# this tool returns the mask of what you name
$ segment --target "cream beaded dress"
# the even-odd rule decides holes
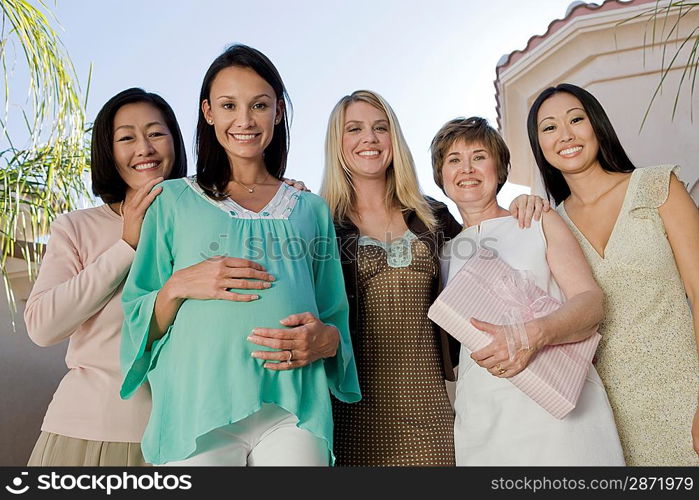
[[[685,292],[658,209],[667,199],[671,172],[677,171],[675,166],[657,166],[637,169],[632,173],[622,207],[604,252],[601,257],[568,216],[562,202],[557,209],[577,238],[598,282],[605,295],[605,318],[600,327],[602,338],[597,353],[597,370],[605,385],[614,413],[627,465],[699,465],[699,461],[692,447],[691,426],[697,403],[699,368],[693,323]]]

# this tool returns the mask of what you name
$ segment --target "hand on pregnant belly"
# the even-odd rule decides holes
[[[243,294],[229,291],[229,289],[259,290],[269,288],[274,277],[266,272],[265,268],[259,264],[249,260],[231,257],[214,257],[175,272],[165,285],[171,289],[173,295],[182,299],[191,299],[210,300],[215,299],[245,302],[258,299],[258,294]]]
[[[302,367],[320,359],[335,356],[339,343],[339,332],[335,327],[324,323],[311,313],[306,312],[289,316],[279,322],[288,328],[277,329],[265,328],[255,328],[248,339],[252,343],[278,350],[272,351],[256,351],[252,353],[252,357],[269,361],[262,366],[271,370],[287,370]]]

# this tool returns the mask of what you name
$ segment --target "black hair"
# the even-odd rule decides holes
[[[272,140],[265,150],[264,155],[265,166],[270,175],[281,180],[285,172],[289,146],[289,130],[288,111],[292,107],[284,84],[278,71],[271,61],[260,51],[242,44],[235,44],[228,48],[212,62],[204,77],[200,93],[198,118],[196,130],[197,172],[197,181],[207,195],[215,199],[224,199],[227,185],[231,179],[230,165],[225,150],[218,141],[213,127],[208,124],[201,108],[202,101],[210,99],[210,92],[213,81],[221,70],[233,66],[252,69],[273,88],[277,100],[284,103],[281,120],[275,125]]]
[[[538,139],[538,126],[537,121],[539,109],[545,100],[558,93],[563,92],[571,94],[579,100],[583,106],[599,144],[597,159],[604,170],[610,172],[632,172],[635,168],[621,144],[613,127],[607,115],[599,101],[590,93],[584,89],[572,84],[562,83],[554,87],[550,87],[541,92],[530,108],[527,120],[527,130],[532,151],[541,174],[548,194],[558,205],[570,195],[570,189],[561,172],[550,164],[545,158]]]
[[[130,88],[117,94],[107,101],[100,110],[93,124],[91,143],[91,168],[92,192],[106,203],[120,202],[125,199],[127,186],[117,170],[113,153],[114,135],[114,118],[121,107],[127,104],[142,102],[149,103],[158,109],[162,114],[173,140],[175,159],[168,179],[180,178],[187,175],[187,164],[186,153],[182,136],[174,111],[164,99],[155,93],[146,92],[140,88]]]

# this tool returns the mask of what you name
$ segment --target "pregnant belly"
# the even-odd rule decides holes
[[[188,357],[204,355],[209,359],[221,357],[249,358],[252,351],[266,349],[249,342],[247,338],[254,328],[285,328],[280,324],[280,320],[290,315],[305,312],[318,313],[313,294],[300,292],[288,286],[253,292],[260,295],[260,299],[249,302],[238,302],[223,300],[186,300],[178,312],[168,342],[173,344],[169,349],[178,351],[178,355]]]

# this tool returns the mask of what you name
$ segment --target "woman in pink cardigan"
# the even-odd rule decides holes
[[[119,338],[123,316],[120,303],[121,288],[133,259],[145,211],[159,191],[150,189],[163,178],[178,178],[186,175],[186,157],[180,130],[173,111],[160,96],[133,88],[119,93],[105,104],[94,122],[91,153],[92,192],[104,201],[103,205],[58,216],[52,224],[50,239],[37,280],[31,292],[24,315],[29,335],[38,346],[50,346],[69,338],[66,362],[69,370],[62,380],[49,406],[28,465],[54,466],[101,465],[123,466],[144,464],[139,443],[150,412],[150,394],[145,387],[132,400],[120,400]]]

